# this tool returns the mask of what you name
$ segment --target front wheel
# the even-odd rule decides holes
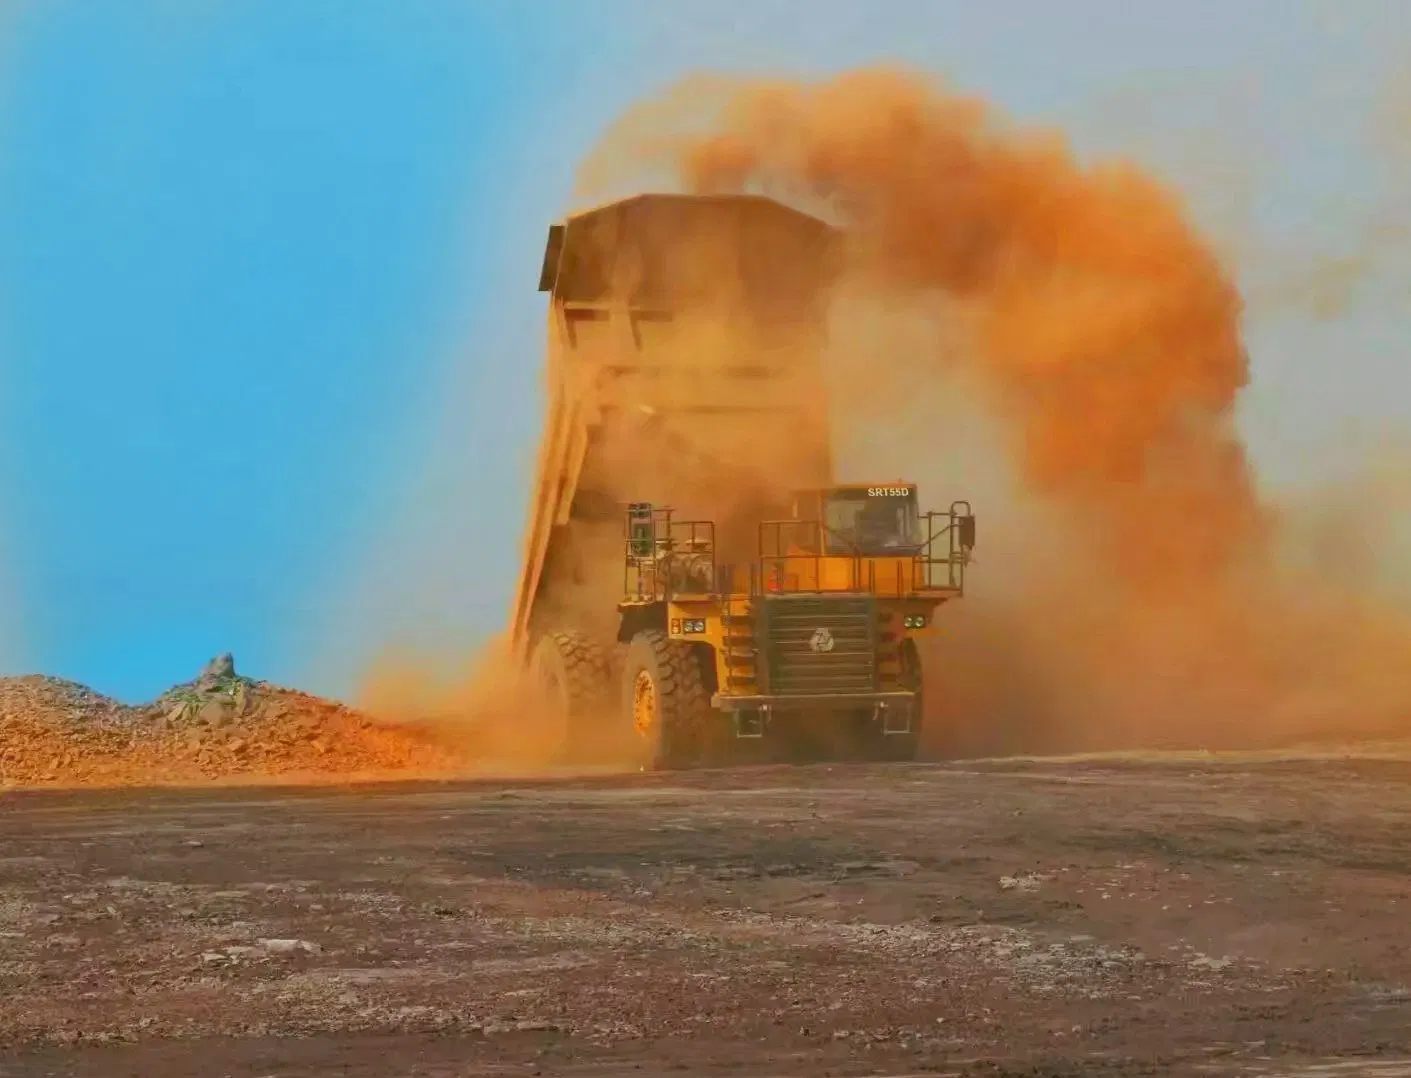
[[[638,632],[628,647],[622,668],[621,709],[636,744],[636,755],[642,766],[652,770],[678,769],[702,762],[708,751],[713,714],[703,666],[707,654],[700,646],[672,640],[658,629]]]
[[[910,728],[907,733],[884,734],[881,718],[869,721],[869,736],[872,751],[868,754],[874,759],[897,761],[914,761],[918,752],[924,713],[924,677],[918,648],[912,639],[904,639],[900,647],[900,668],[899,687],[915,694],[911,707]]]

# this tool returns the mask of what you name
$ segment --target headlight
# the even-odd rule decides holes
[[[706,632],[706,621],[703,619],[685,619],[682,624],[683,632],[689,634],[699,634]]]
[[[906,615],[903,620],[905,628],[914,629],[924,628],[927,620],[925,615]]]

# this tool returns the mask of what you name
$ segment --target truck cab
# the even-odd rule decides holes
[[[899,480],[883,484],[842,485],[828,490],[802,493],[795,501],[795,517],[820,519],[824,523],[826,551],[829,555],[891,557],[916,555],[924,544],[915,486]]]
[[[792,502],[792,525],[784,542],[771,545],[784,547],[784,556],[775,566],[785,577],[779,587],[793,591],[876,590],[877,586],[895,596],[913,590],[912,570],[915,558],[926,550],[927,542],[915,486],[899,480],[886,483],[841,485],[826,489],[797,492]]]

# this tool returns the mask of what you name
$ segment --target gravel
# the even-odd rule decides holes
[[[71,681],[39,675],[0,678],[0,786],[148,785],[256,775],[279,776],[355,775],[386,771],[433,772],[450,764],[450,755],[426,732],[379,722],[342,704],[239,675],[230,655],[215,658],[192,680],[172,687],[149,703],[131,707]]]

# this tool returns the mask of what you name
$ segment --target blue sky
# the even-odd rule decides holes
[[[1342,251],[1369,206],[1387,200],[1392,180],[1367,155],[1366,128],[1386,106],[1389,73],[1411,39],[1411,4],[1246,0],[1242,4],[1020,3],[635,3],[505,5],[453,0],[9,0],[0,17],[0,670],[69,676],[128,700],[146,699],[225,649],[251,674],[346,694],[372,649],[396,641],[463,655],[501,622],[511,589],[537,427],[542,300],[533,289],[546,224],[568,205],[576,163],[623,107],[694,70],[810,74],[887,59],[930,68],[1025,120],[1063,125],[1084,152],[1131,152],[1177,181],[1260,298],[1300,264]],[[1330,448],[1405,421],[1405,280],[1387,263],[1360,285],[1366,300],[1335,319],[1310,320],[1305,304],[1259,299],[1249,325],[1257,381],[1241,416],[1263,472],[1286,486],[1335,469]],[[1379,286],[1398,302],[1370,303]]]

